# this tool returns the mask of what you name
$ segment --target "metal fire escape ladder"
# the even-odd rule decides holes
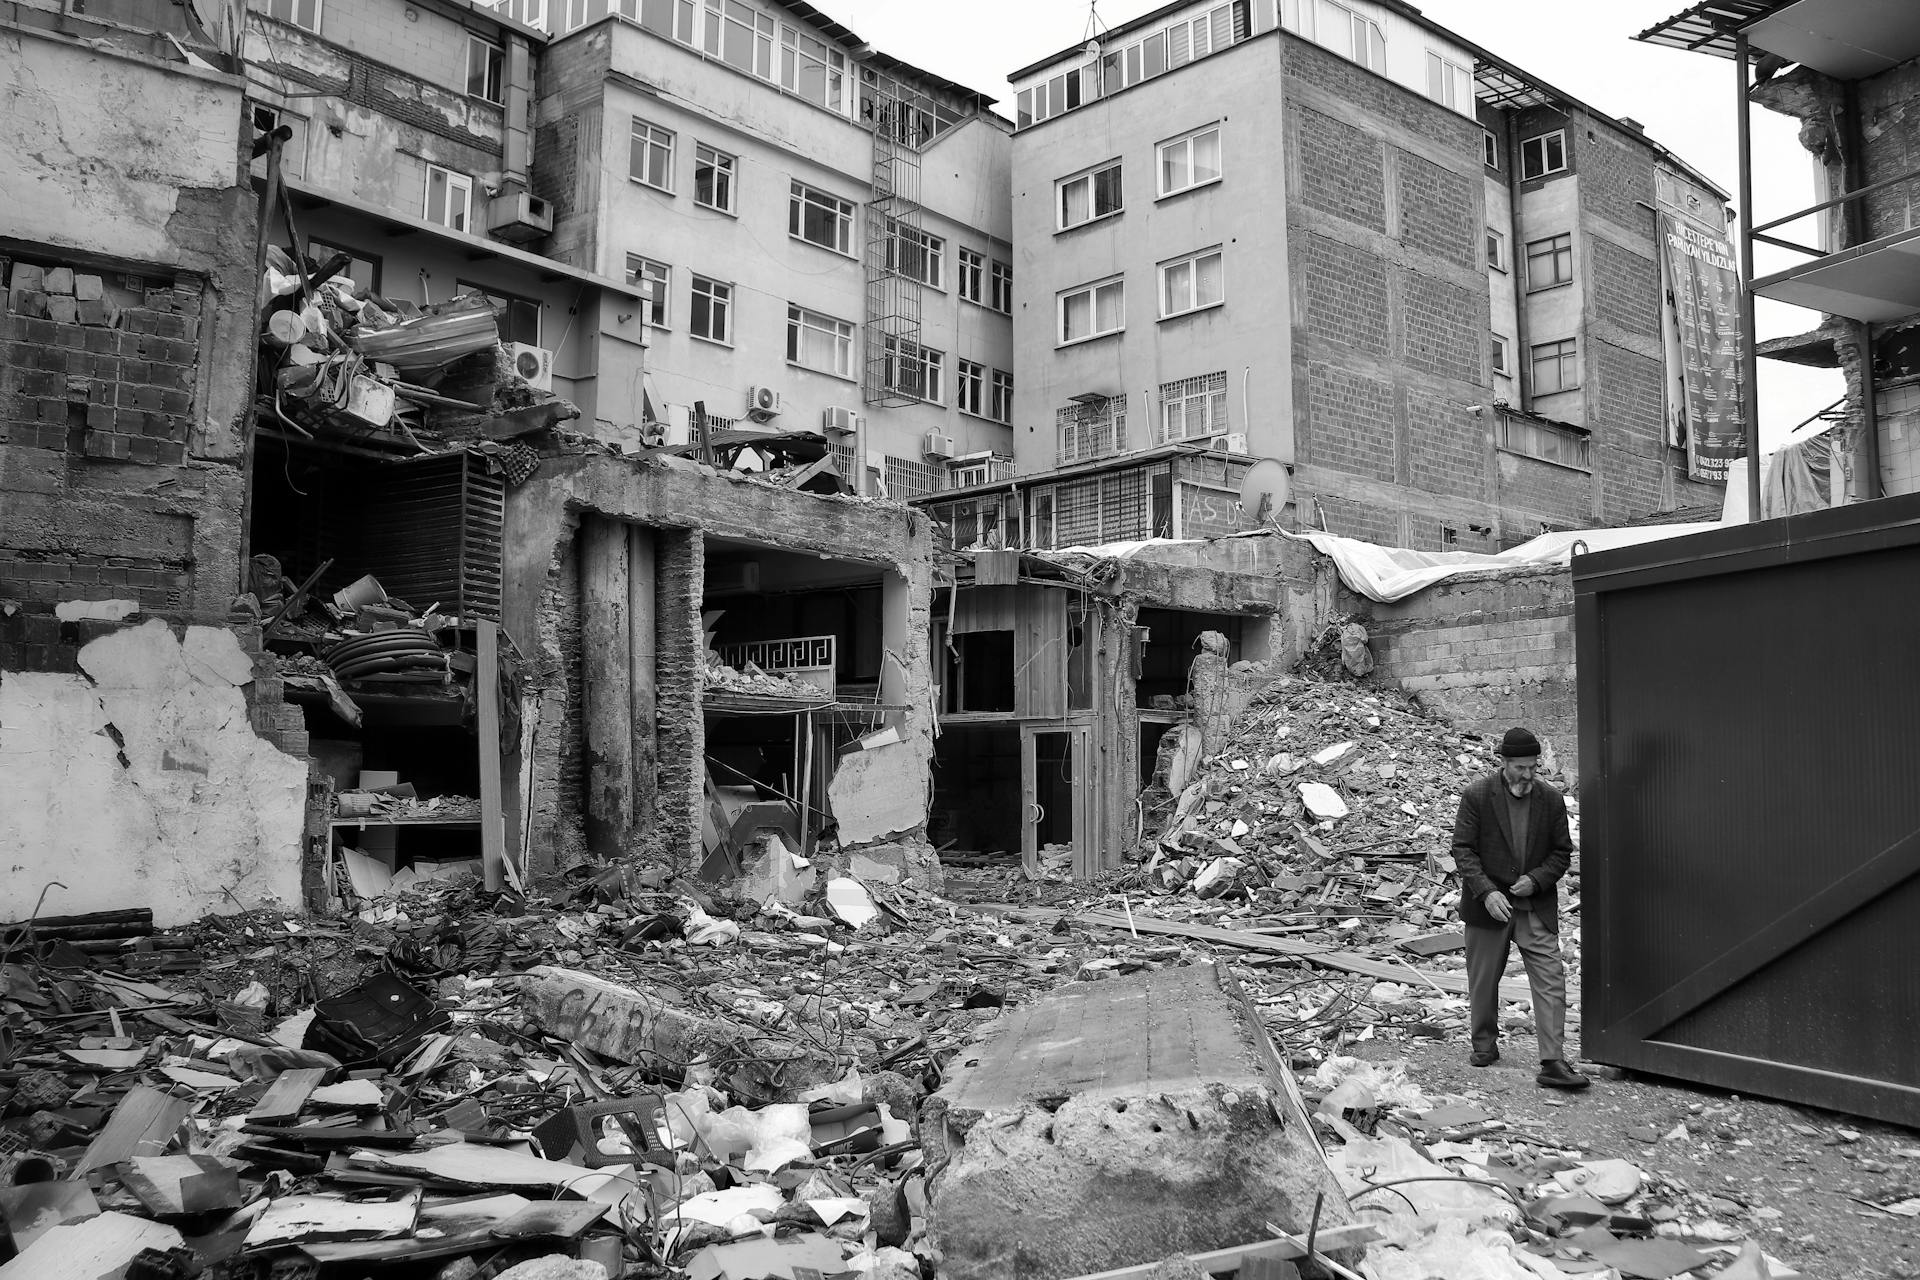
[[[895,352],[917,352],[921,333],[921,283],[896,268],[925,263],[921,215],[921,112],[913,91],[871,68],[862,68],[863,117],[872,133],[872,198],[867,207],[865,248],[866,312],[863,400],[870,407],[902,407],[920,399],[909,391],[919,383],[919,377],[893,371]]]

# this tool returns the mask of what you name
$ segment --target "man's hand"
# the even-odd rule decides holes
[[[1488,911],[1498,921],[1504,923],[1510,921],[1512,916],[1512,907],[1506,895],[1497,890],[1486,895],[1483,901]]]
[[[1532,895],[1538,887],[1530,875],[1523,875],[1514,882],[1509,891],[1513,896],[1524,897]]]

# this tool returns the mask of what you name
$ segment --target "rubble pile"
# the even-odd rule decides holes
[[[750,661],[739,668],[726,665],[709,649],[703,672],[703,687],[712,691],[775,698],[797,699],[810,703],[832,700],[830,693],[819,686],[791,676],[766,671]]]

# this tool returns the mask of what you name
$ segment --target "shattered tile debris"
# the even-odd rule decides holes
[[[143,911],[30,921],[1,933],[0,1204],[15,1253],[0,1278],[377,1275],[698,1277],[990,1275],[1075,1276],[1093,1247],[1107,1276],[1163,1274],[1164,1240],[1134,1230],[1102,1180],[1154,1178],[1205,1192],[1205,1151],[1255,1139],[1304,1168],[1253,1229],[1207,1214],[1186,1223],[1178,1246],[1217,1272],[1375,1277],[1792,1276],[1730,1222],[1729,1204],[1612,1154],[1581,1151],[1459,1096],[1427,1092],[1402,1063],[1361,1060],[1346,1050],[1379,1034],[1458,1037],[1465,1004],[1447,916],[1446,816],[1483,748],[1399,696],[1293,674],[1266,686],[1219,755],[1181,763],[1136,867],[1098,893],[1064,883],[1022,882],[1028,905],[966,906],[892,877],[857,879],[824,862],[809,887],[747,893],[624,866],[577,871],[544,895],[492,893],[465,882],[383,889],[339,921],[256,912],[157,933]],[[984,1235],[966,1224],[1045,1170],[1054,1199],[1001,1215]],[[1338,790],[1348,816],[1314,823],[1298,793],[1307,780]],[[1130,1044],[1194,1051],[1219,1039],[1181,1084],[1178,1053],[1146,1069]],[[1049,1157],[1008,1166],[1017,1131]],[[1080,1018],[1081,1040],[1038,1034]],[[1521,983],[1507,1021],[1524,1026]]]

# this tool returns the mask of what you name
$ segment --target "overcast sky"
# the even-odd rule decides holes
[[[1425,16],[1609,115],[1640,120],[1652,137],[1737,197],[1734,74],[1731,61],[1644,45],[1629,37],[1687,6],[1688,0],[1608,0],[1604,3],[1569,3],[1564,0],[1425,0]],[[888,53],[1002,100],[1001,110],[1012,113],[1007,73],[1086,39],[1089,15],[1088,0],[966,0],[959,4],[936,4],[928,0],[812,0],[821,8]],[[1811,159],[1796,141],[1796,122],[1756,107],[1753,113],[1756,205],[1763,221],[1813,203]],[[1771,448],[1791,428],[1840,397],[1844,389],[1837,371],[1809,370],[1764,359],[1760,361],[1760,416],[1764,446]],[[1762,339],[1814,328],[1818,314],[1761,301],[1757,327]],[[1110,28],[1160,7],[1166,0],[1097,0],[1098,17]],[[1795,257],[1760,245],[1757,274],[1785,268]],[[1810,226],[1781,232],[1811,238]]]

